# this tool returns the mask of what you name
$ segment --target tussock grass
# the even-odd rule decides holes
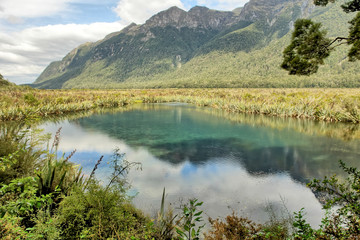
[[[228,112],[258,114],[273,116],[318,120],[319,121],[360,123],[360,89],[158,89],[136,90],[30,90],[0,91],[0,121],[17,120],[50,116],[59,116],[64,114],[85,111],[102,108],[117,108],[130,104],[145,103],[182,102],[224,110]]]

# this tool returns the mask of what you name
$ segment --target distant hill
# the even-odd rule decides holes
[[[0,89],[3,88],[13,87],[16,86],[16,85],[10,82],[5,79],[4,78],[0,73]]]
[[[28,90],[33,88],[28,84],[26,85],[16,85],[16,84],[11,82],[7,80],[0,74],[0,90],[6,91],[7,90]]]
[[[102,40],[94,43],[86,43],[73,50],[60,61],[51,63],[32,85],[39,88],[147,88],[170,87],[360,87],[359,62],[349,63],[346,59],[346,46],[338,49],[316,75],[309,77],[290,76],[279,67],[282,59],[282,51],[289,42],[292,27],[295,20],[301,17],[308,17],[321,22],[333,36],[347,36],[349,15],[343,13],[339,7],[340,2],[323,8],[314,6],[311,0],[250,0],[244,7],[229,11],[219,11],[197,6],[187,12],[176,7],[158,13],[141,25],[132,24],[120,31],[110,34]]]

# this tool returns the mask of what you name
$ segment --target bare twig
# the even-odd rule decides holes
[[[341,37],[336,37],[335,39],[326,46],[325,47],[325,48],[332,50],[337,47],[341,45],[349,43],[350,41],[359,40],[360,38],[360,37],[353,38]],[[330,48],[330,46],[334,44],[335,43],[337,42],[340,43]]]

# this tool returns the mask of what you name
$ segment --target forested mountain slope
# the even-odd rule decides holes
[[[351,15],[343,13],[338,6],[341,2],[324,7],[315,7],[310,0],[250,0],[245,6],[228,12],[212,10],[204,7],[194,7],[187,12],[174,6],[153,16],[143,25],[132,24],[119,32],[113,33],[95,43],[85,43],[72,51],[60,61],[51,63],[32,85],[39,88],[127,88],[182,87],[338,87],[360,87],[359,62],[351,63],[346,60],[346,46],[341,47],[328,60],[316,75],[309,77],[290,76],[280,68],[283,48],[289,43],[293,23],[298,18],[310,18],[322,22],[332,36],[346,36]]]

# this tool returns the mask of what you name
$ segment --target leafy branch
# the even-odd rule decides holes
[[[200,234],[203,227],[204,229],[205,224],[202,225],[196,228],[196,224],[202,222],[203,220],[201,214],[202,216],[203,211],[199,211],[198,208],[199,207],[204,203],[202,202],[198,202],[198,199],[190,199],[188,204],[184,205],[182,209],[183,210],[183,214],[182,218],[177,222],[182,222],[182,229],[180,228],[176,228],[176,231],[181,239],[184,240],[199,240],[200,238]]]
[[[315,23],[308,19],[298,19],[295,23],[290,45],[286,47],[283,53],[283,62],[281,65],[282,68],[288,71],[290,75],[310,75],[317,72],[320,65],[324,64],[324,59],[328,57],[333,50],[337,47],[344,44],[352,45],[348,53],[349,61],[353,61],[360,60],[360,12],[349,22],[350,25],[348,37],[336,37],[333,41],[326,37],[327,32],[321,29],[321,23]],[[360,11],[360,4],[359,0],[353,0],[341,5],[343,11],[347,13]],[[334,3],[336,0],[314,0],[314,4],[320,6],[325,6],[329,3]]]

